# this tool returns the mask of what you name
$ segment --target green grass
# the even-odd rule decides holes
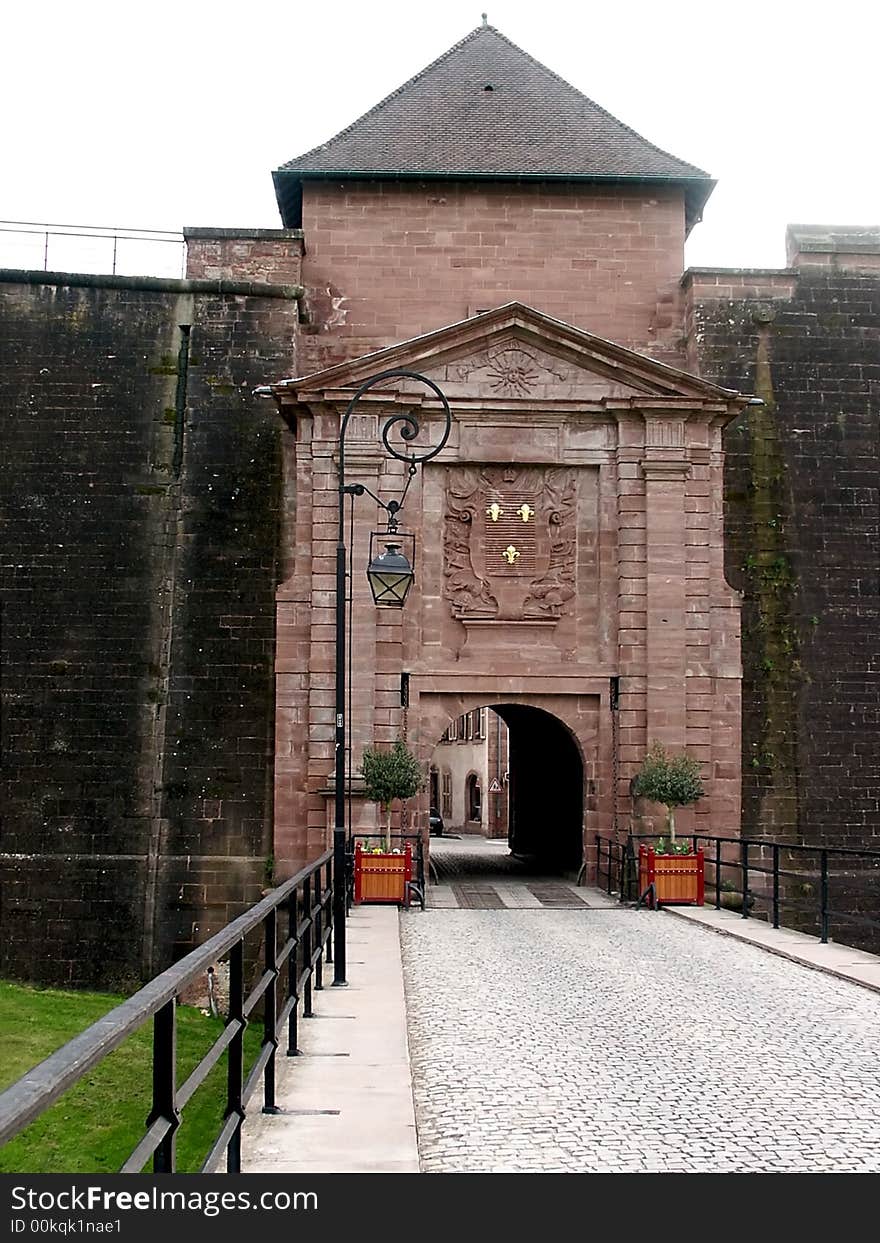
[[[142,1136],[150,1107],[152,1021],[95,1067],[44,1114],[0,1150],[0,1173],[84,1173],[117,1171]],[[6,1088],[24,1073],[122,1001],[122,996],[40,989],[0,981],[0,1090]],[[178,1168],[183,1171],[197,1171],[220,1128],[225,1105],[226,1061],[224,1056],[186,1107],[177,1139]],[[178,1083],[182,1083],[222,1030],[223,1022],[183,1005],[178,1008]],[[262,1026],[258,1020],[245,1032],[245,1067],[252,1065],[259,1050]]]

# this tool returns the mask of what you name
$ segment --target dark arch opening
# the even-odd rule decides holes
[[[529,706],[512,704],[492,704],[492,708],[508,726],[510,763],[509,790],[509,843],[512,854],[530,859],[541,869],[573,870],[579,868],[583,858],[583,800],[584,778],[582,759],[573,735],[560,720],[544,710]]]

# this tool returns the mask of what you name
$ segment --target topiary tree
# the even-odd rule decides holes
[[[705,791],[700,774],[698,761],[685,754],[674,756],[668,754],[662,744],[655,740],[652,744],[633,783],[633,792],[652,801],[665,805],[667,809],[667,826],[671,842],[675,844],[675,831],[674,812],[676,807],[688,806],[704,796]]]
[[[361,768],[364,776],[366,797],[380,805],[386,817],[384,827],[384,842],[386,851],[390,850],[391,822],[391,806],[394,799],[407,799],[418,793],[424,783],[421,767],[417,759],[402,740],[397,739],[390,751],[371,748],[364,751]]]

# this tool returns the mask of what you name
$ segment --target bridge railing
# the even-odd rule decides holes
[[[880,946],[880,850],[802,844],[772,839],[729,837],[681,833],[678,838],[704,850],[706,894],[716,909],[729,908],[740,910],[742,918],[759,917],[767,920],[772,927],[793,926],[816,933],[824,944],[832,932],[847,928],[860,929],[871,945]],[[664,834],[630,834],[622,842],[597,834],[598,883],[609,893],[617,893],[621,902],[638,900],[638,842],[660,839]]]
[[[0,268],[52,271],[71,271],[103,274],[179,278],[185,275],[186,255],[185,240],[181,232],[132,228],[15,221],[0,221]]]
[[[227,1173],[241,1172],[242,1125],[247,1105],[262,1082],[264,1112],[275,1113],[275,1061],[279,1041],[284,1039],[288,1056],[297,1054],[298,1018],[312,1016],[312,991],[323,987],[323,963],[332,959],[332,851],[328,851],[197,948],[47,1058],[0,1095],[0,1145],[18,1134],[123,1042],[152,1019],[152,1104],[144,1134],[119,1171],[136,1174],[151,1160],[153,1173],[176,1172],[175,1140],[185,1107],[225,1054],[227,1071],[226,1100],[222,1125],[200,1170],[212,1173],[225,1153]],[[176,1010],[181,994],[202,980],[210,968],[224,959],[229,964],[229,1008],[222,1033],[182,1084],[178,1084],[176,1045]],[[262,1041],[255,1062],[245,1077],[244,1032],[262,1000]],[[261,936],[261,961],[256,970],[244,947],[247,936],[255,931]],[[257,971],[256,982],[245,991]]]

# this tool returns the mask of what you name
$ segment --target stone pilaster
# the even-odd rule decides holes
[[[646,695],[646,727],[648,744],[655,739],[673,749],[680,749],[685,745],[686,715],[685,679],[687,671],[686,575],[687,571],[685,485],[691,466],[688,461],[645,458],[642,463],[645,486],[646,537],[646,644],[647,666]]]

